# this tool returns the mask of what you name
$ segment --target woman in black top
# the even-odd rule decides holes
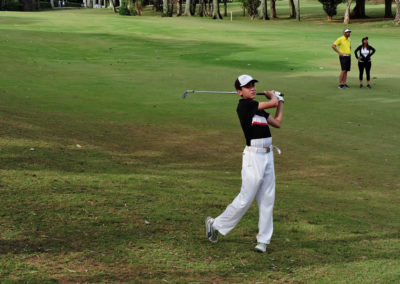
[[[362,44],[355,49],[355,57],[357,58],[358,62],[359,72],[360,88],[364,87],[363,86],[363,75],[364,69],[366,70],[367,80],[367,88],[371,88],[370,83],[370,78],[371,60],[371,56],[375,53],[375,49],[371,46],[368,43],[368,37],[364,37],[362,40]]]

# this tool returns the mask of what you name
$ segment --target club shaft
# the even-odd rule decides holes
[[[203,93],[218,94],[237,94],[237,92],[231,91],[233,92],[223,91],[193,91],[193,93]],[[256,95],[264,95],[264,93],[256,93]]]
[[[190,90],[186,90],[183,95],[182,97],[185,99],[190,93],[201,93],[218,94],[237,94],[237,92],[231,91],[232,92],[226,91],[202,91]],[[262,93],[256,93],[256,95],[265,95],[264,92]],[[284,96],[282,92],[281,94],[282,98]]]

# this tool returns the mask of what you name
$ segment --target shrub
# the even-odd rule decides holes
[[[135,7],[133,7],[129,10],[130,14],[130,15],[135,16],[139,15],[138,14],[138,13]]]
[[[130,10],[128,9],[125,1],[122,1],[122,3],[119,9],[119,15],[127,16],[131,15]]]

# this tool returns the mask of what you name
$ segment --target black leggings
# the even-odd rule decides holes
[[[363,79],[363,77],[364,67],[366,71],[367,81],[370,81],[370,76],[371,62],[358,62],[359,72],[359,80],[362,81]]]

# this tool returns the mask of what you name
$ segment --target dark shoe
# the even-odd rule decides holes
[[[344,89],[345,88],[344,85],[338,85],[339,90],[340,89]]]
[[[363,84],[360,84],[360,88],[363,88]]]
[[[346,88],[351,88],[346,84],[344,84],[345,89]]]
[[[371,86],[369,85],[367,85],[367,88],[371,89]]]

